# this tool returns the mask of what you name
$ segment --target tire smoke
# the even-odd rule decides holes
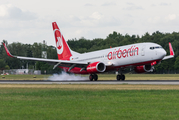
[[[88,77],[83,77],[79,75],[69,74],[65,72],[60,73],[62,74],[55,74],[49,77],[48,79],[52,81],[61,81],[68,80],[66,81],[73,80],[77,80],[75,81],[80,80],[88,80]]]

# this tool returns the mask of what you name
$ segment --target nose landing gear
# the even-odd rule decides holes
[[[99,80],[98,79],[98,75],[96,74],[90,74],[89,78],[91,82],[92,81],[94,80],[95,81]]]

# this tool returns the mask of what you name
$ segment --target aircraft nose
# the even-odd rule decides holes
[[[167,53],[163,48],[160,52],[163,57],[165,57]]]
[[[167,52],[162,48],[163,49],[158,49],[157,52],[157,57],[158,59],[162,59],[166,56]]]

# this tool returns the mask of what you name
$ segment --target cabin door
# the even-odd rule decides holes
[[[145,56],[145,46],[146,45],[142,46],[141,52],[141,56]]]

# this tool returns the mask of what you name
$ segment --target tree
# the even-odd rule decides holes
[[[4,70],[6,65],[5,61],[3,60],[5,59],[0,59],[0,70]]]
[[[5,67],[5,70],[9,70],[10,68],[7,64]]]
[[[174,65],[175,69],[179,70],[179,56],[178,56],[175,61]]]
[[[58,59],[57,54],[57,52],[56,47],[52,46],[48,46],[47,49],[47,58],[50,59]]]
[[[74,51],[82,53],[87,52],[104,49],[108,48],[113,47],[121,46],[135,43],[144,42],[152,42],[160,44],[167,52],[168,56],[169,54],[169,49],[168,42],[171,42],[176,56],[179,56],[179,32],[167,33],[162,33],[158,31],[155,32],[150,35],[147,31],[141,38],[139,35],[131,35],[127,34],[123,35],[114,31],[114,32],[109,34],[105,39],[100,38],[96,38],[92,40],[86,39],[83,37],[79,39],[74,38],[76,39],[68,40],[67,42],[70,48]],[[42,43],[34,43],[33,45],[27,44],[17,43],[19,42],[8,44],[6,40],[3,40],[3,42],[1,42],[0,49],[0,59],[4,59],[5,63],[12,69],[21,68],[21,65],[22,66],[26,67],[27,62],[29,67],[33,68],[34,64],[35,65],[35,61],[31,61],[21,60],[13,58],[8,57],[6,53],[2,43],[5,43],[8,48],[12,54],[17,55],[30,57],[34,57],[41,58],[42,56]],[[155,66],[155,67],[158,71],[175,69],[179,70],[178,66],[179,62],[179,58],[175,57],[175,58],[163,61],[162,61],[160,65]],[[53,46],[46,46],[47,48],[47,58],[50,59],[57,59],[57,52],[55,47]],[[37,63],[36,65],[39,67],[36,67],[43,70],[46,69],[53,69],[53,65],[52,68],[44,63]]]
[[[42,54],[42,43],[35,43],[32,45],[32,49],[33,57],[41,58]]]

